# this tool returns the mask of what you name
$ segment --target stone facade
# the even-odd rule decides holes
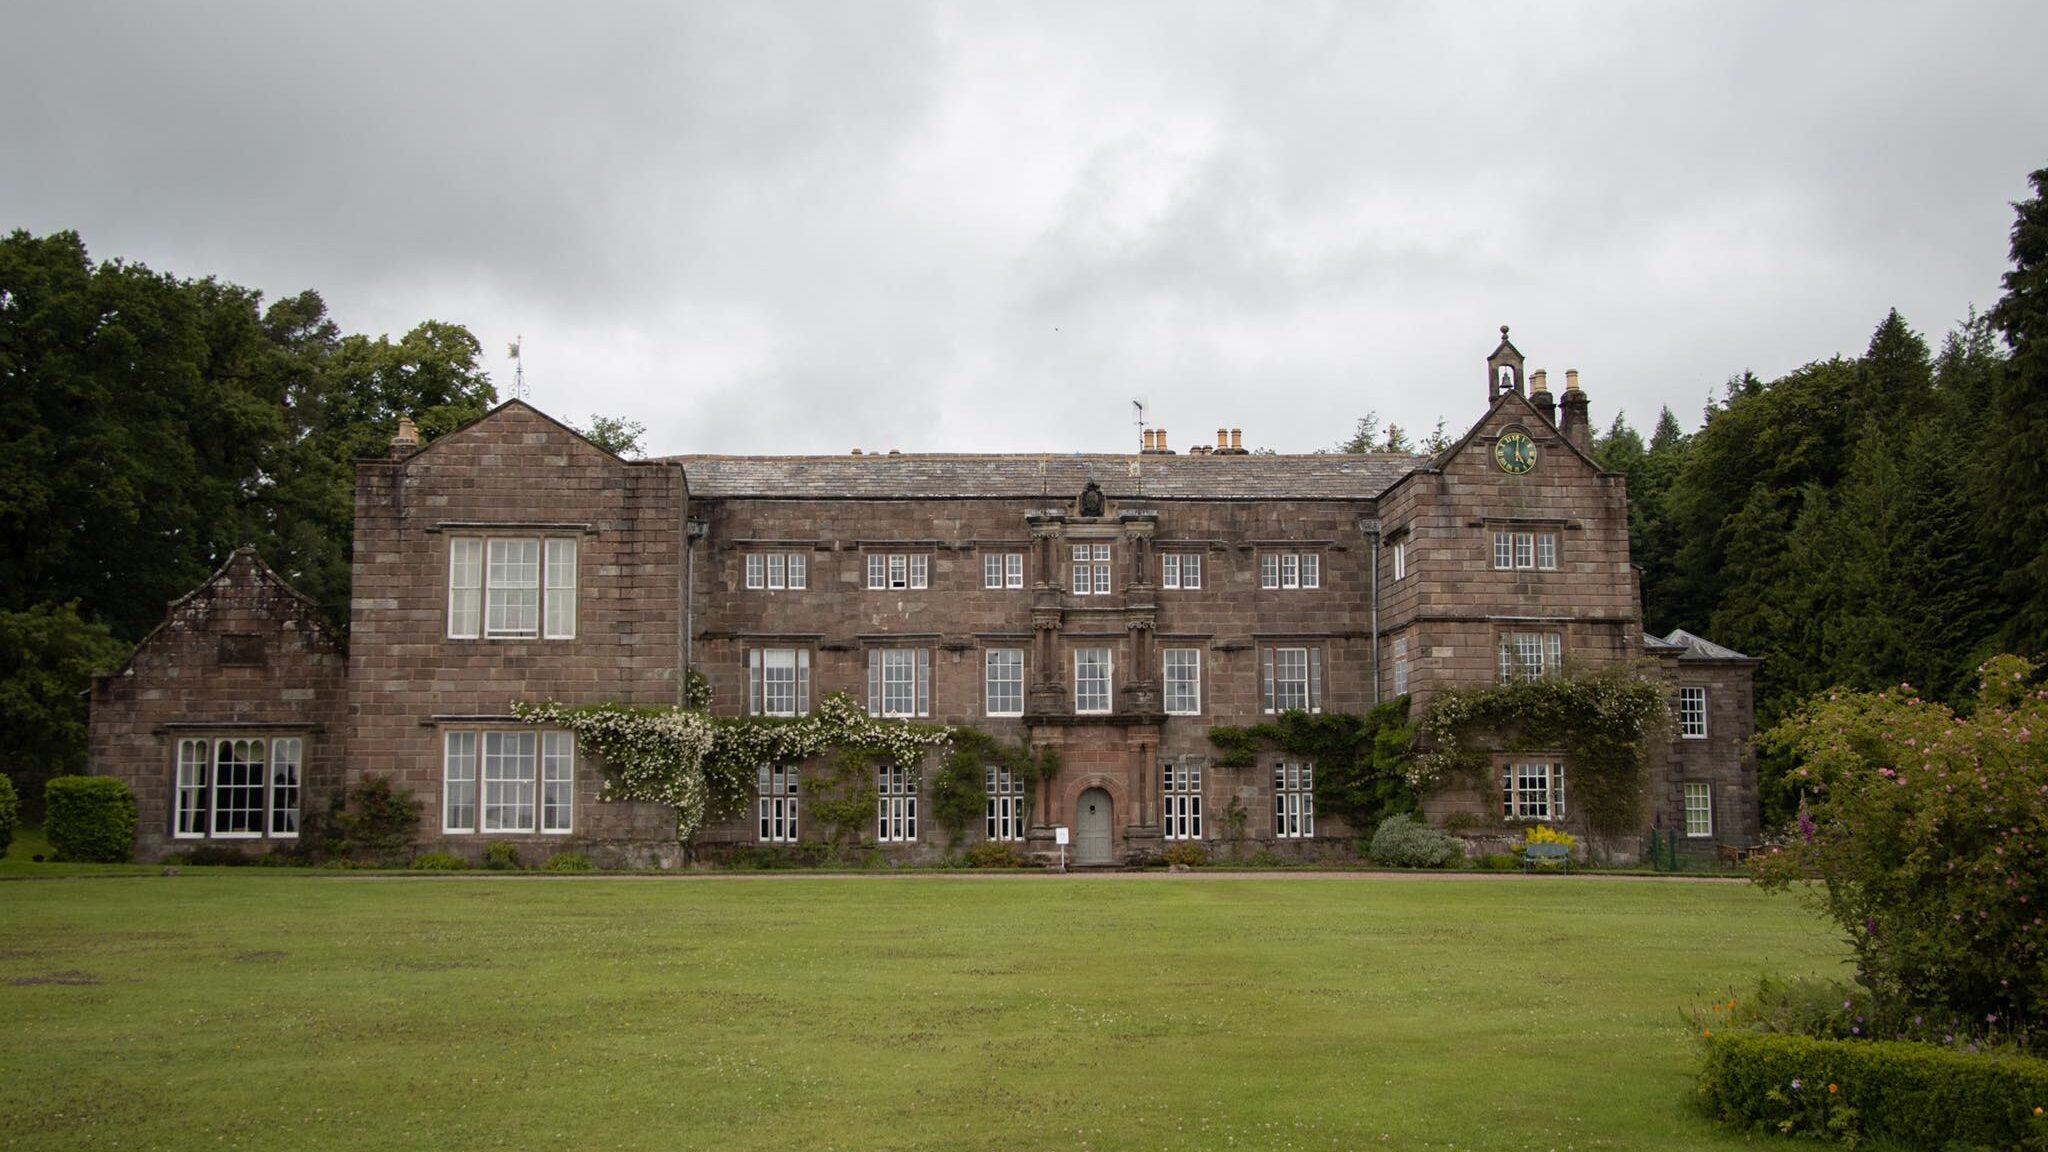
[[[486,840],[511,840],[531,860],[568,847],[620,863],[674,858],[667,810],[598,801],[603,765],[509,715],[513,700],[679,704],[688,672],[703,675],[716,714],[788,713],[843,691],[883,713],[959,725],[1060,750],[1065,770],[998,829],[1029,851],[1052,853],[1055,827],[1074,830],[1073,856],[1100,864],[1154,858],[1175,838],[1198,837],[1218,852],[1308,855],[1341,850],[1361,832],[1312,811],[1313,782],[1277,756],[1249,770],[1217,768],[1209,729],[1254,724],[1289,706],[1357,713],[1405,691],[1422,703],[1439,687],[1639,659],[1673,686],[1706,688],[1707,727],[1657,757],[1644,826],[1687,828],[1687,804],[1713,806],[1704,844],[1748,844],[1757,834],[1748,659],[1701,641],[1646,637],[1628,553],[1625,483],[1590,460],[1586,397],[1574,380],[1560,403],[1505,339],[1488,365],[1487,411],[1456,446],[1434,458],[1397,454],[1264,457],[1230,449],[1171,455],[1152,437],[1140,455],[747,457],[694,456],[628,463],[516,400],[424,449],[406,442],[359,468],[350,657],[304,655],[316,699],[277,697],[263,715],[321,716],[320,782],[341,786],[383,774],[423,800],[422,848],[476,856]],[[95,693],[95,764],[135,782],[159,852],[169,844],[174,753],[137,735],[219,712],[234,680],[181,649],[124,672],[131,681],[201,683],[194,696]],[[895,858],[938,859],[960,849],[929,818],[864,837]],[[710,854],[787,838],[787,828],[762,829],[768,803],[705,829],[696,845]],[[1475,791],[1431,796],[1430,814],[1503,827],[1502,796]],[[797,839],[822,836],[798,803]],[[1550,799],[1526,794],[1527,817]]]

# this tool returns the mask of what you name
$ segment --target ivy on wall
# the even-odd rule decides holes
[[[1037,787],[1058,777],[1063,762],[1056,749],[1045,745],[1034,750],[1023,738],[1009,745],[973,727],[954,728],[950,748],[933,779],[931,804],[933,817],[956,842],[971,824],[985,815],[987,800],[985,771],[990,768],[1004,769],[1026,782],[1027,807],[1035,797]]]
[[[1254,768],[1260,751],[1277,752],[1315,764],[1315,798],[1318,811],[1337,816],[1354,829],[1367,832],[1391,814],[1413,810],[1417,802],[1408,750],[1414,730],[1408,721],[1409,698],[1405,695],[1379,705],[1366,714],[1283,712],[1270,722],[1244,727],[1218,726],[1209,730],[1209,741],[1222,752],[1216,763],[1223,768]]]
[[[1451,778],[1471,779],[1490,789],[1497,786],[1491,770],[1495,752],[1561,752],[1570,765],[1572,803],[1594,832],[1604,835],[1626,834],[1638,829],[1651,747],[1668,733],[1670,715],[1664,687],[1628,665],[1614,665],[1594,671],[1482,688],[1446,688],[1433,697],[1417,723],[1409,782],[1419,794]]]
[[[649,801],[671,805],[675,809],[678,840],[687,844],[713,815],[740,811],[755,794],[757,768],[764,764],[795,764],[831,756],[815,795],[810,780],[804,784],[812,812],[837,831],[873,814],[873,766],[882,763],[902,764],[919,777],[926,751],[947,743],[954,731],[948,727],[874,718],[845,692],[826,697],[810,715],[791,718],[706,716],[700,712],[670,706],[584,705],[514,702],[511,712],[522,721],[570,731],[583,746],[603,757],[608,769],[603,796],[606,801]],[[865,804],[844,785],[863,769],[867,775]]]

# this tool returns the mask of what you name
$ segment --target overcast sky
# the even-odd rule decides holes
[[[1415,430],[1474,420],[1501,323],[1536,368],[1581,369],[1597,424],[1623,409],[1643,428],[1668,404],[1689,428],[1731,373],[1774,377],[1813,359],[1858,354],[1891,306],[1931,340],[1998,298],[2015,201],[2048,157],[2048,101],[2039,86],[2048,4],[1525,3],[962,3],[478,4],[83,3],[0,0],[0,229],[78,230],[94,253],[185,276],[216,275],[276,296],[317,288],[344,330],[397,335],[429,317],[469,326],[504,396],[513,382],[506,344],[523,333],[529,399],[576,423],[597,412],[644,422],[651,452],[1122,451],[1134,448],[1133,398],[1179,449],[1239,425],[1248,444],[1299,452],[1333,444],[1369,409]]]

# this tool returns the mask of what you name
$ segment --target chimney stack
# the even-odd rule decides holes
[[[1578,369],[1569,369],[1566,373],[1566,390],[1561,402],[1561,416],[1557,426],[1565,438],[1582,452],[1591,454],[1591,433],[1588,400],[1585,392],[1581,390]]]
[[[397,429],[390,442],[390,455],[394,458],[402,458],[416,452],[421,446],[418,427],[410,417],[401,416]]]
[[[1557,419],[1555,398],[1547,388],[1547,372],[1541,368],[1531,373],[1529,398],[1532,404],[1543,417],[1554,426]]]

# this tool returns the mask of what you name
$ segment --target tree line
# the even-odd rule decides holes
[[[1865,690],[1909,684],[1926,697],[1966,708],[1975,695],[1978,665],[2001,651],[2038,658],[2048,650],[2048,168],[2030,176],[2036,197],[2018,204],[2004,295],[1987,315],[1972,314],[1933,346],[1894,309],[1879,321],[1861,357],[1818,360],[1768,382],[1745,373],[1730,380],[1697,429],[1686,433],[1667,407],[1646,440],[1622,415],[1595,441],[1595,456],[1603,466],[1628,475],[1632,559],[1640,567],[1645,621],[1655,631],[1681,627],[1763,659],[1757,673],[1758,727],[1767,728],[1813,693],[1836,687]]]

